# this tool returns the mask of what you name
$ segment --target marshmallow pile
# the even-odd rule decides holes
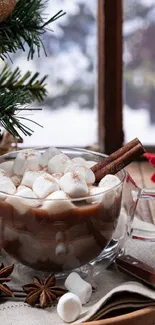
[[[62,320],[68,323],[75,321],[80,315],[82,311],[82,305],[86,304],[90,300],[92,293],[92,286],[81,278],[80,275],[75,272],[72,272],[67,278],[65,282],[65,286],[66,288],[69,292],[63,295],[60,299],[57,306],[57,310],[58,314]]]
[[[15,161],[7,161],[0,164],[0,185],[1,191],[5,193],[0,195],[0,199],[6,201],[23,214],[27,211],[28,207],[36,208],[38,207],[43,209],[50,213],[57,213],[69,210],[75,208],[75,205],[68,199],[73,199],[87,197],[85,202],[93,204],[104,201],[106,208],[110,206],[115,198],[116,194],[114,190],[112,195],[106,191],[116,186],[121,182],[117,176],[109,175],[105,176],[100,182],[98,186],[94,186],[95,180],[95,176],[91,168],[91,167],[97,163],[93,161],[88,161],[81,157],[77,157],[72,159],[54,147],[49,147],[44,153],[40,153],[38,150],[28,149],[20,151],[17,155]],[[9,194],[10,196],[4,195]]]

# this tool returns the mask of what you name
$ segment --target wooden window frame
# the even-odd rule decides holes
[[[122,80],[123,64],[122,56],[123,50],[122,23],[123,19],[122,0],[98,0],[98,121],[99,125],[98,129],[99,143],[99,149],[109,154],[115,150],[122,146],[124,140],[122,116],[123,114],[122,110],[123,102],[122,98],[123,94]]]

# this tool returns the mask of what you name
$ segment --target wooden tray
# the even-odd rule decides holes
[[[126,314],[122,316],[115,317],[97,321],[82,323],[80,324],[82,325],[155,325],[155,306],[151,306],[128,314]]]

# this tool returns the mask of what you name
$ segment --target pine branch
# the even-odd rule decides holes
[[[29,49],[28,55],[28,59],[33,59],[34,54],[37,49],[39,57],[41,48],[42,47],[46,55],[46,52],[42,42],[41,37],[47,30],[46,26],[66,14],[62,10],[45,22],[45,18],[44,11],[48,0],[18,0],[15,8],[11,16],[4,22],[0,23],[0,58],[5,59],[11,53],[15,53],[19,49],[25,51],[27,45]]]
[[[45,96],[47,95],[47,91],[45,87],[46,86],[45,81],[47,77],[48,76],[44,76],[41,80],[38,79],[39,75],[39,73],[34,73],[32,76],[32,73],[28,71],[24,76],[21,76],[21,72],[19,68],[16,68],[13,73],[10,68],[6,65],[5,66],[0,75],[0,94],[4,89],[14,92],[12,91],[22,90],[27,92],[28,90],[29,94],[27,103],[31,103],[32,101],[36,100],[40,102],[44,100]],[[1,104],[1,96],[0,98],[0,106]]]
[[[29,91],[27,89],[27,91],[19,89],[13,91],[9,91],[5,89],[2,89],[0,95],[0,120],[1,126],[2,126],[15,137],[17,138],[21,138],[19,131],[23,133],[24,135],[28,136],[32,135],[33,131],[32,129],[24,125],[20,120],[24,120],[31,121],[27,118],[25,118],[18,116],[18,113],[22,111],[26,111],[28,107],[27,108],[27,103],[32,101],[31,100],[31,95]],[[40,126],[39,124],[33,121],[30,122],[32,122]]]

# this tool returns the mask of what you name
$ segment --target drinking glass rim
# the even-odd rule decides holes
[[[122,180],[116,185],[109,189],[103,190],[103,192],[91,195],[78,198],[74,198],[60,199],[56,198],[54,199],[38,198],[26,197],[18,195],[13,194],[9,194],[5,192],[1,191],[0,190],[0,194],[4,195],[8,197],[19,198],[29,200],[37,201],[42,202],[59,201],[63,201],[77,202],[93,198],[101,195],[106,194],[114,190],[115,190],[122,185],[127,174],[124,168],[118,172],[121,172],[123,175]],[[78,147],[63,147],[57,146],[56,148],[60,149],[61,150],[70,150],[86,152],[86,153],[91,154],[102,157],[109,157],[106,154],[97,152],[98,151],[93,151]],[[43,146],[45,147],[40,146],[36,147],[37,146],[30,148],[23,148],[22,150],[32,149],[33,150],[45,150],[51,147],[49,146]],[[12,154],[17,154],[22,151],[20,150],[16,151],[12,151],[0,156],[0,159],[3,158],[7,157]]]

